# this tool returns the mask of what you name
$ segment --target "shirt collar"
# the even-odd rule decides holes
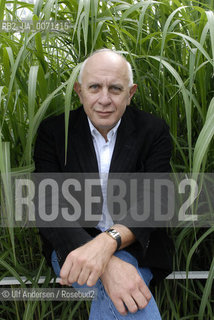
[[[107,137],[109,141],[116,133],[121,121],[121,118],[112,129],[108,132]],[[100,133],[95,127],[92,123],[90,119],[88,118],[90,117],[87,117],[88,119],[90,130],[93,137],[98,136],[96,135],[101,135]]]

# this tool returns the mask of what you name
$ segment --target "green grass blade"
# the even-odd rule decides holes
[[[67,160],[67,152],[68,134],[69,115],[71,108],[71,98],[73,90],[73,87],[80,69],[82,64],[78,64],[74,69],[68,81],[68,84],[66,89],[65,100],[65,164]]]
[[[191,121],[191,108],[189,108],[189,99],[187,91],[185,87],[184,83],[181,78],[177,71],[166,61],[161,58],[163,57],[148,56],[151,58],[158,61],[164,66],[165,66],[167,70],[171,73],[177,82],[179,86],[179,88],[182,93],[184,101],[187,125],[188,146],[189,152],[189,161],[191,167],[192,142],[191,133],[192,128]]]
[[[207,11],[206,13],[208,20],[208,24],[210,32],[210,36],[211,44],[212,56],[214,60],[214,12],[210,11]]]
[[[202,129],[198,137],[195,147],[193,157],[193,172],[198,173],[196,172],[200,172],[200,168],[204,157],[205,156],[208,149],[210,143],[214,135],[214,98],[210,101],[210,105],[208,109],[206,120]]]
[[[62,89],[67,85],[67,80],[66,82],[62,84],[50,94],[48,96],[42,104],[37,112],[34,117],[32,127],[32,137],[31,139],[33,140],[36,134],[40,123],[44,117],[49,105],[51,102]]]
[[[165,24],[164,27],[162,36],[161,47],[160,54],[162,58],[163,54],[165,44],[168,31],[168,30],[170,26],[170,22],[171,24],[172,20],[177,13],[178,12],[186,8],[186,6],[181,6],[183,7],[180,7],[175,10],[171,13],[167,19]]]
[[[1,0],[0,3],[0,21],[3,21],[4,16],[4,12],[6,1],[7,0]]]
[[[175,32],[171,32],[171,34],[174,34],[180,36],[182,38],[187,40],[193,44],[204,56],[210,63],[213,67],[214,63],[212,59],[211,59],[209,55],[201,45],[198,41],[187,35],[181,33]]]
[[[37,66],[33,66],[31,67],[30,68],[29,78],[28,87],[28,115],[30,124],[31,124],[34,116],[36,99],[36,94],[37,76],[39,67]]]
[[[36,97],[36,92],[37,78],[39,66],[32,66],[30,69],[28,87],[28,113],[29,123],[28,138],[28,142],[26,146],[25,153],[26,151],[26,163],[29,164],[31,163],[32,149],[32,133],[33,129],[32,124],[33,126],[33,120],[35,111]]]

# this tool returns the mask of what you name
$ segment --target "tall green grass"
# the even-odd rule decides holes
[[[0,20],[19,20],[19,9],[28,8],[33,20],[53,20],[68,21],[72,26],[69,31],[44,32],[0,33],[0,168],[2,175],[2,185],[5,195],[1,202],[1,210],[6,214],[12,214],[12,189],[10,173],[31,173],[34,169],[32,154],[37,130],[40,123],[45,117],[65,111],[67,125],[69,110],[79,106],[78,99],[72,89],[81,62],[94,50],[105,47],[115,49],[123,53],[133,66],[135,80],[138,84],[138,91],[133,102],[137,107],[164,118],[170,127],[174,147],[171,164],[174,172],[213,172],[214,164],[214,145],[213,141],[214,129],[214,1],[181,1],[175,0],[149,1],[118,1],[78,0],[67,1],[37,0],[34,5],[19,1],[0,1]],[[173,230],[176,249],[175,270],[210,270],[208,281],[197,280],[164,282],[160,288],[154,290],[164,320],[183,319],[214,319],[214,298],[212,294],[213,279],[214,231],[212,226],[210,229],[183,229]],[[46,274],[45,288],[53,275],[42,259],[41,244],[36,229],[16,228],[1,228],[1,242],[0,263],[1,277],[14,276],[20,280],[21,286],[26,286],[19,277],[24,274],[28,279]],[[7,303],[3,302],[0,307],[0,319],[87,319],[88,311],[88,304],[41,302],[21,302]],[[12,3],[12,9],[7,6]]]

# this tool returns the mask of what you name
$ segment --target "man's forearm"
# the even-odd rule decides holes
[[[131,244],[136,241],[136,237],[135,236],[129,228],[123,225],[117,224],[116,224],[111,227],[120,233],[121,238],[121,245],[119,249],[123,249]]]
[[[106,266],[111,259],[117,249],[117,242],[112,238],[104,232],[95,238],[84,245],[71,252],[67,257],[65,262],[61,270],[60,275],[62,279],[61,284],[71,284],[77,281],[81,285],[85,283],[89,285],[94,285],[99,277],[102,275],[105,270]],[[135,241],[135,237],[133,233],[126,227],[122,225],[116,224],[111,227],[119,232],[121,237],[121,245],[120,249],[124,248],[129,245]]]

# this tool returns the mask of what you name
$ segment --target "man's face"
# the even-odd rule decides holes
[[[129,87],[128,69],[125,61],[119,55],[104,52],[100,52],[89,58],[83,71],[82,78],[82,84],[76,83],[75,84],[74,88],[78,95],[87,115],[93,124],[104,137],[119,120],[122,116],[125,110],[127,105],[129,105],[132,97],[136,90],[136,85]]]

